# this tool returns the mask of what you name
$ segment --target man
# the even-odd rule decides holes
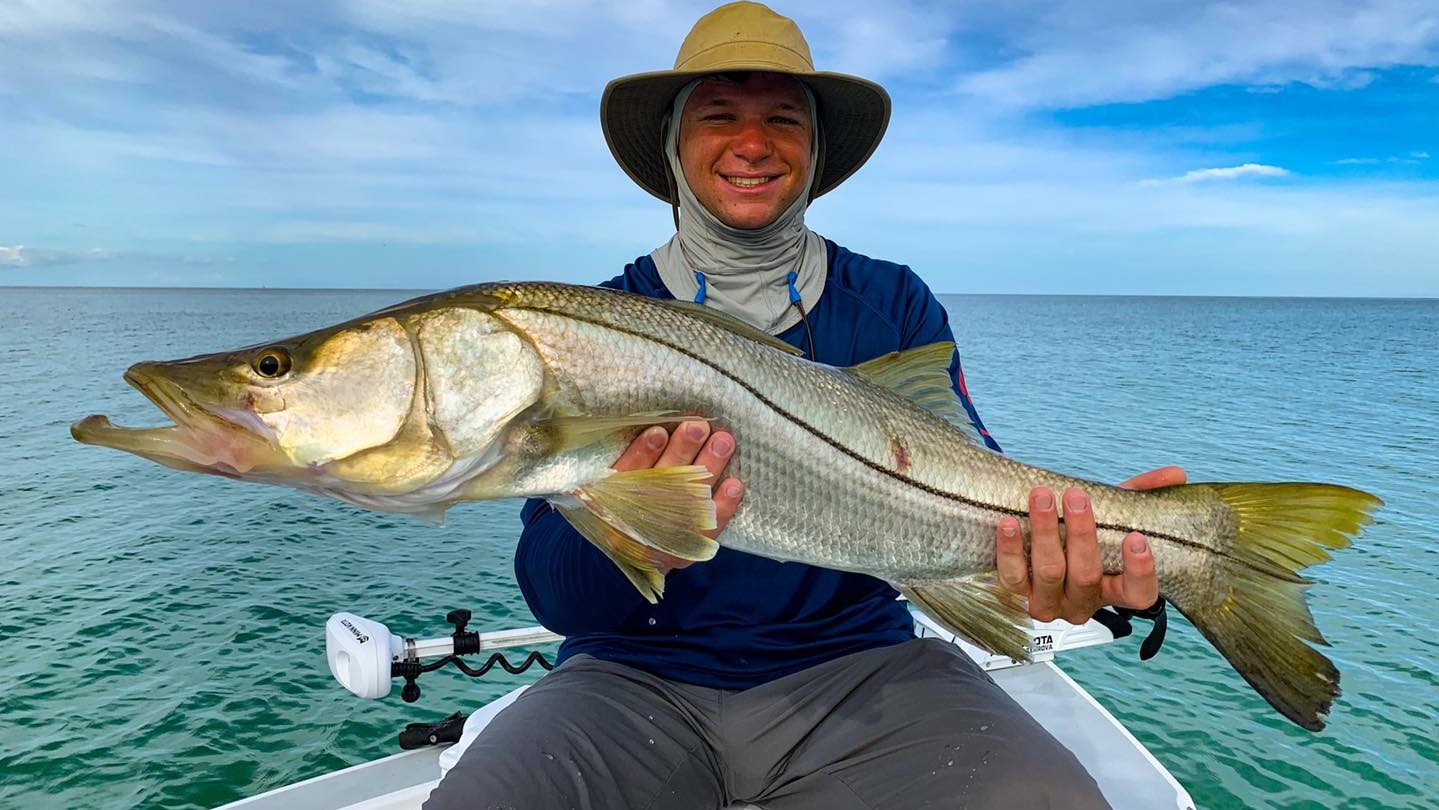
[[[723,548],[708,562],[694,565],[654,555],[670,572],[663,601],[651,606],[607,559],[543,502],[531,501],[523,511],[525,527],[516,555],[516,578],[540,622],[566,636],[558,667],[496,717],[431,796],[429,808],[715,808],[743,800],[767,809],[1107,807],[1093,782],[1076,761],[952,645],[914,638],[910,614],[888,585],[871,577],[764,559]],[[809,200],[833,188],[865,162],[888,125],[889,101],[883,89],[860,78],[813,71],[807,45],[794,23],[755,3],[732,3],[702,17],[683,44],[675,69],[612,81],[601,105],[606,137],[619,163],[644,189],[672,204],[678,233],[668,243],[630,265],[607,285],[650,296],[699,301],[777,335],[818,361],[846,367],[894,350],[952,340],[945,312],[909,268],[856,255],[803,226]],[[1103,602],[1145,609],[1159,596],[1152,560],[1141,536],[1126,539],[1124,575],[1103,577],[1093,519],[1082,491],[1062,492],[1068,543],[1061,543],[1055,493],[1036,489],[1030,500],[1031,573],[1018,520],[998,528],[1000,578],[1041,619],[1086,620]],[[718,478],[735,450],[734,436],[697,421],[643,432],[615,463],[617,470],[700,463],[714,474],[716,509],[721,530],[743,499],[742,481]],[[957,356],[950,369],[975,430],[997,451],[965,393]],[[1167,467],[1130,483],[1154,486],[1183,482],[1182,470]]]

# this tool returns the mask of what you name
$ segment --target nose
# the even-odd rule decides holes
[[[731,147],[735,155],[749,162],[756,162],[769,156],[773,150],[773,143],[765,127],[763,120],[757,117],[743,119]]]

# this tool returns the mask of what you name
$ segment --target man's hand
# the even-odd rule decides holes
[[[1026,561],[1019,520],[1006,516],[997,528],[997,564],[999,581],[1008,590],[1028,598],[1029,615],[1042,622],[1062,618],[1073,624],[1084,624],[1101,606],[1108,605],[1145,609],[1155,604],[1160,593],[1153,560],[1146,537],[1135,531],[1124,537],[1122,550],[1124,569],[1121,574],[1103,574],[1094,516],[1086,493],[1074,487],[1063,493],[1064,505],[1065,541],[1060,540],[1059,513],[1053,492],[1043,487],[1032,490],[1029,500],[1031,565]],[[1184,484],[1188,478],[1183,469],[1171,465],[1136,476],[1118,486],[1144,490]]]
[[[709,423],[702,421],[689,421],[680,424],[672,435],[662,426],[650,427],[637,437],[612,466],[617,471],[629,471],[648,468],[693,465],[703,466],[709,470],[716,512],[717,529],[709,536],[714,537],[722,531],[733,516],[743,496],[743,484],[732,476],[715,485],[735,450],[735,439],[730,433],[722,431],[711,434]],[[652,558],[664,572],[689,566],[693,561],[678,558],[650,549]]]

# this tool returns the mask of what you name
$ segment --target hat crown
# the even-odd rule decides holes
[[[674,70],[693,71],[760,70],[802,74],[815,72],[809,47],[797,24],[760,3],[748,2],[735,2],[720,7],[700,18],[682,43],[674,65]]]

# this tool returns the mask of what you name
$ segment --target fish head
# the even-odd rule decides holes
[[[103,416],[89,416],[72,425],[72,435],[80,442],[120,449],[176,469],[308,489],[375,509],[428,513],[433,505],[454,502],[461,484],[497,464],[502,453],[508,428],[540,400],[546,381],[545,367],[530,344],[499,319],[474,307],[402,306],[295,338],[175,361],[138,363],[124,377],[173,420],[173,425],[151,428],[120,428]]]
[[[156,428],[116,427],[104,416],[89,416],[72,426],[72,435],[81,442],[123,450],[181,470],[294,484],[333,462],[394,441],[406,425],[418,390],[416,351],[404,328],[393,318],[381,318],[237,350],[170,361],[136,363],[125,372],[125,380],[152,401],[175,424]]]

